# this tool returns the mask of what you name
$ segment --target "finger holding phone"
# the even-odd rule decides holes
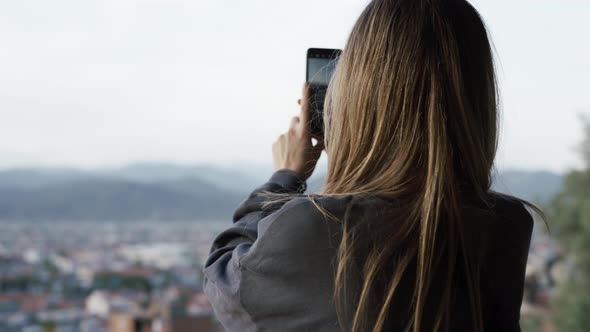
[[[289,130],[275,141],[272,148],[274,165],[275,170],[284,169],[289,169],[298,173],[306,181],[312,174],[324,148],[323,135],[323,110],[326,91],[336,65],[336,60],[342,51],[331,49],[320,49],[312,48],[307,51],[307,78],[303,88],[302,98],[297,102],[301,106],[300,115],[292,118]],[[314,146],[312,138],[316,138],[317,142]]]

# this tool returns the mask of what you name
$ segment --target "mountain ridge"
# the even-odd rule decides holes
[[[144,220],[190,220],[201,221],[230,220],[237,205],[254,189],[268,179],[271,171],[263,168],[242,170],[233,168],[222,168],[209,165],[181,165],[161,163],[139,163],[120,168],[88,171],[69,168],[40,168],[10,169],[0,171],[0,220],[31,220],[35,221],[84,220],[104,220],[121,221]],[[503,192],[542,204],[549,202],[553,196],[561,190],[563,178],[560,174],[544,171],[505,170],[494,177],[494,190]],[[316,192],[320,190],[325,177],[325,170],[320,168],[308,182],[309,191]]]

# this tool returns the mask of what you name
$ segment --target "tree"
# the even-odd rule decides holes
[[[571,270],[566,279],[558,288],[558,293],[553,302],[555,310],[555,321],[560,331],[575,332],[585,332],[590,330],[590,118],[583,119],[585,138],[580,147],[585,169],[570,172],[566,178],[564,189],[554,200],[551,207],[551,223],[553,227],[554,233],[567,252],[571,259]]]

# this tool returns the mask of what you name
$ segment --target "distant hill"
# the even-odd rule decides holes
[[[194,166],[148,163],[141,163],[118,169],[87,171],[72,169],[17,169],[0,171],[0,220],[94,221],[186,220],[203,221],[229,220],[238,204],[248,193],[268,179],[272,171],[252,168],[240,170],[203,165]],[[494,189],[537,202],[546,202],[561,189],[563,179],[560,175],[548,172],[506,171],[496,177]],[[325,173],[321,169],[308,182],[309,191],[316,192],[321,189]]]
[[[246,173],[242,171],[226,168],[222,168],[206,165],[189,166],[161,163],[135,163],[122,168],[94,170],[82,170],[66,168],[31,168],[0,170],[0,188],[39,188],[50,185],[86,179],[116,179],[144,183],[153,183],[194,179],[206,180],[211,185],[232,191],[241,191],[246,188],[260,184],[268,175],[261,172]]]
[[[249,185],[257,182],[250,176],[211,167],[189,167],[159,164],[140,164],[114,170],[84,171],[72,169],[17,169],[0,171],[0,220],[86,220],[90,221],[161,220],[229,220],[235,208],[247,193]]]
[[[562,190],[564,180],[562,175],[546,171],[532,171],[510,170],[499,171],[493,178],[493,184],[492,189],[496,191],[512,195],[536,203],[547,203],[558,193]],[[312,191],[318,191],[321,189],[325,176],[321,175],[317,177],[313,177],[308,182],[308,188]]]
[[[493,189],[497,191],[509,194],[537,203],[547,203],[558,193],[562,190],[564,179],[562,175],[546,171],[532,171],[506,170],[497,175],[494,179]]]
[[[248,188],[261,184],[266,178],[266,174],[252,172],[250,173],[229,168],[223,168],[207,165],[186,166],[162,163],[135,163],[119,169],[104,172],[105,176],[146,183],[150,183],[162,181],[176,181],[190,179],[198,179],[205,180],[209,183],[217,187],[225,190],[242,192]]]
[[[147,184],[122,180],[104,179],[89,179],[44,186],[33,189],[0,188],[0,219],[19,220],[84,220],[88,221],[161,220],[211,220],[230,219],[232,211],[244,196],[237,193],[224,191],[198,180],[163,182]]]
[[[31,169],[13,169],[2,171],[0,171],[0,188],[29,189],[35,189],[56,184],[95,177],[95,175],[91,173],[74,169]]]

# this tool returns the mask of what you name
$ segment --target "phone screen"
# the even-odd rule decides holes
[[[335,49],[324,49],[310,48],[307,53],[307,81],[310,85],[311,127],[312,133],[317,136],[322,136],[324,128],[323,117],[324,103],[328,86],[333,75],[336,69],[338,58],[341,54],[341,50]]]
[[[313,85],[327,87],[334,72],[336,67],[336,60],[328,58],[308,58],[308,82]]]

